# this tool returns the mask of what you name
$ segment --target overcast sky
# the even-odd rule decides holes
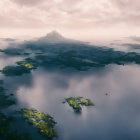
[[[117,36],[127,36],[140,35],[140,28],[139,30],[140,22],[140,0],[0,0],[0,37],[5,36],[24,35],[39,36],[44,34],[54,29],[60,31],[62,34],[77,37],[88,38],[92,39],[92,37],[99,36],[105,36],[111,37],[112,35]]]

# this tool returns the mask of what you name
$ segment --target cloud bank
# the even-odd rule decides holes
[[[50,28],[70,30],[82,30],[80,29],[88,30],[100,28],[107,28],[113,30],[116,28],[121,30],[125,28],[126,30],[137,31],[138,27],[140,23],[140,0],[101,0],[65,0],[4,0],[0,2],[0,28],[14,28],[18,29],[18,28],[40,29],[45,28],[49,29]]]

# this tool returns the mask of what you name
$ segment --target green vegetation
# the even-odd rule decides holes
[[[45,44],[47,45],[39,44],[25,44],[25,47],[18,47],[21,49],[15,48],[9,48],[3,51],[8,55],[12,55],[16,56],[18,53],[21,57],[22,55],[27,53],[28,58],[24,58],[22,61],[18,61],[15,66],[8,66],[3,69],[2,72],[8,76],[21,75],[25,73],[30,73],[32,69],[36,69],[38,67],[43,67],[47,69],[47,70],[54,69],[60,69],[58,68],[65,69],[71,68],[80,71],[86,71],[92,68],[97,67],[95,68],[100,68],[110,64],[124,65],[126,64],[133,63],[140,64],[140,54],[133,52],[126,52],[116,51],[113,49],[108,49],[110,48],[92,46],[88,45],[72,44],[57,44],[53,45]],[[28,55],[30,54],[25,51],[33,52],[32,53],[32,56]]]
[[[24,74],[25,73],[30,73],[30,69],[28,69],[23,66],[7,66],[5,67],[0,71],[7,76],[20,76]]]
[[[28,120],[28,122],[36,126],[41,134],[45,136],[46,138],[51,139],[55,137],[57,137],[57,133],[56,132],[53,128],[54,127],[56,123],[53,118],[49,115],[38,111],[33,109],[31,109],[25,108],[21,110],[21,113],[24,118]]]
[[[32,64],[28,63],[25,61],[18,61],[17,64],[23,66],[28,69],[35,69],[35,66]]]
[[[32,60],[28,59],[24,61],[20,61],[16,62],[18,64],[15,66],[7,66],[3,68],[0,72],[1,72],[7,76],[20,76],[26,73],[31,73],[29,72],[33,69],[36,69],[36,66],[31,63],[29,63],[27,62]]]
[[[48,69],[54,69],[59,68],[63,69],[67,68],[71,68],[75,69],[79,71],[85,71],[90,69],[94,67],[98,68],[103,67],[109,64],[125,65],[126,64],[133,63],[140,64],[140,54],[132,52],[126,53],[127,52],[115,51],[116,50],[101,47],[97,47],[81,46],[71,46],[67,44],[67,47],[62,44],[61,45],[47,46],[35,46],[35,45],[29,48],[33,51],[34,55],[35,53],[34,57],[31,58],[34,63],[38,66],[44,67]],[[41,50],[45,53],[39,54],[35,52],[37,51],[41,51]],[[39,50],[34,50],[37,49]]]
[[[66,98],[64,102],[63,103],[67,102],[76,112],[80,112],[82,109],[81,105],[82,107],[83,105],[86,106],[94,106],[94,105],[91,100],[87,99],[85,99],[82,97],[69,97],[71,98]]]
[[[99,67],[103,67],[109,64],[125,65],[126,64],[133,63],[140,64],[140,55],[139,53],[129,52],[115,51],[115,50],[111,48],[95,46],[75,44],[58,44],[52,45],[48,44],[42,45],[44,44],[38,44],[34,43],[32,44],[27,44],[25,48],[30,50],[35,54],[33,58],[32,58],[38,66],[46,67],[47,69],[52,68],[50,69],[63,68],[71,68],[75,69],[79,71],[83,71],[88,70],[94,67],[98,68]],[[37,52],[43,52],[42,54],[38,54]]]

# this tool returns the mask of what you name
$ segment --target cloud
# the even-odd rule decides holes
[[[25,6],[32,6],[40,4],[44,2],[44,0],[10,0],[13,2],[20,5]]]
[[[132,0],[134,1],[130,0],[109,0],[120,9],[123,10],[128,10],[128,9],[130,10],[134,9],[132,10],[139,10],[140,8],[139,0]],[[131,11],[127,11],[129,12]]]
[[[140,23],[140,7],[139,0],[99,0],[62,0],[2,0],[4,1],[0,1],[0,28],[54,28],[77,29],[82,30],[85,28],[89,29],[106,28],[126,28],[130,29],[130,27],[133,28],[138,28]]]

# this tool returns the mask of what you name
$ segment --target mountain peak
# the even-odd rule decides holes
[[[60,35],[60,33],[55,30],[52,31],[46,35],[51,34],[55,34]]]
[[[77,43],[75,44],[80,43],[85,43],[80,41],[79,41],[67,38],[66,38],[56,31],[55,30],[49,33],[44,37],[39,38],[39,40],[37,41],[44,43],[58,44],[59,43]]]
[[[56,39],[54,40],[59,39],[64,39],[64,38],[61,34],[54,30],[54,31],[51,32],[46,35],[46,39],[54,39],[52,40]]]

